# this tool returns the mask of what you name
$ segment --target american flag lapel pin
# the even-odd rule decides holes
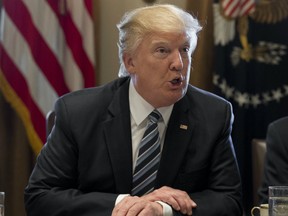
[[[187,130],[188,128],[188,126],[183,124],[180,124],[180,129]]]

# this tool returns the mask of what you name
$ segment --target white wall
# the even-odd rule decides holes
[[[116,25],[120,20],[122,16],[125,12],[138,7],[144,6],[146,5],[143,0],[100,0],[100,40],[99,47],[100,53],[96,53],[99,55],[98,60],[99,68],[97,72],[99,73],[99,77],[98,84],[103,84],[108,82],[118,77],[119,62],[118,57],[118,50],[117,46],[118,38],[118,31]],[[158,0],[154,3],[165,3],[174,4],[185,9],[186,5],[186,0]]]

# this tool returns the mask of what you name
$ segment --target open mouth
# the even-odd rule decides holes
[[[180,77],[178,78],[176,78],[170,81],[173,85],[181,84],[182,80]]]

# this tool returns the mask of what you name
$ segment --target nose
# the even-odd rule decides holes
[[[175,53],[173,54],[171,59],[170,70],[177,71],[181,72],[181,71],[183,68],[183,60],[180,52],[179,51],[175,51]]]

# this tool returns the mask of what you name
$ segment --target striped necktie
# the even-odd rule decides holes
[[[133,176],[133,184],[132,195],[140,196],[151,192],[154,188],[155,181],[160,161],[160,153],[161,149],[160,144],[160,138],[158,128],[158,122],[162,115],[155,109],[149,116],[149,120],[144,134],[139,145],[139,151]]]

